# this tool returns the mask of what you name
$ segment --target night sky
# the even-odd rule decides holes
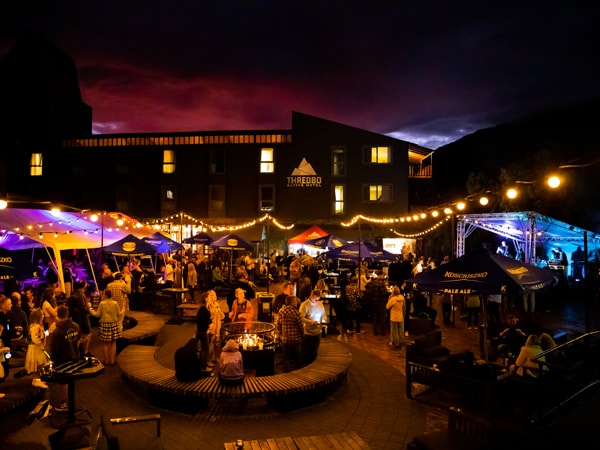
[[[94,133],[263,129],[290,129],[292,109],[436,148],[469,133],[551,107],[600,99],[599,3],[590,1],[409,1],[292,1],[204,1],[200,0],[24,1],[4,3],[0,12],[0,56],[5,54],[25,32],[34,31],[75,59],[83,100],[93,107]]]

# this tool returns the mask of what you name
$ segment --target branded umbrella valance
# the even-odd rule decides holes
[[[406,281],[414,289],[436,291],[453,294],[478,294],[482,295],[506,293],[521,293],[543,289],[555,285],[558,280],[556,274],[548,270],[507,257],[490,253],[485,248],[465,255],[431,270],[425,271]]]
[[[151,245],[136,237],[131,234],[115,242],[110,245],[103,248],[103,252],[116,256],[124,256],[133,257],[147,255],[152,255],[156,253],[156,249]]]

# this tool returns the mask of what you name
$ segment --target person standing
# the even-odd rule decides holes
[[[207,307],[210,313],[211,322],[207,330],[208,342],[208,363],[210,364],[216,362],[218,353],[220,346],[218,343],[220,339],[220,333],[222,322],[224,318],[224,314],[219,304],[215,290],[209,290],[206,300],[207,300]]]
[[[277,295],[273,302],[273,313],[277,314],[282,307],[286,305],[286,301],[287,297],[294,295],[294,284],[288,281],[285,281],[282,286],[282,293]]]
[[[121,335],[121,325],[124,315],[124,310],[120,308],[118,303],[111,297],[111,290],[105,289],[104,296],[99,305],[97,311],[93,310],[91,303],[88,303],[90,314],[99,318],[99,332],[98,336],[103,343],[103,348],[104,364],[111,366],[115,365],[116,359],[116,341]]]
[[[69,318],[69,312],[66,306],[62,305],[57,308],[57,321],[50,344],[50,354],[52,362],[56,364],[62,364],[79,358],[79,350],[80,330],[78,325]],[[55,409],[60,412],[68,410],[67,395],[67,384],[60,384],[60,393],[62,400]]]
[[[481,305],[479,295],[475,294],[469,294],[466,299],[467,319],[467,325],[468,329],[478,329],[479,323],[479,312]]]
[[[89,311],[87,307],[88,301],[85,292],[88,283],[84,280],[74,282],[74,290],[71,295],[67,300],[67,304],[72,320],[79,325],[81,337],[80,340],[80,352],[81,356],[89,355],[89,346],[91,338],[91,326],[89,318]]]
[[[32,385],[39,388],[47,389],[48,387],[46,383],[41,380],[39,369],[48,362],[45,350],[45,333],[42,314],[40,310],[35,310],[31,312],[30,321],[30,325],[29,329],[30,343],[27,350],[25,361],[25,368],[28,374],[33,373],[37,373],[37,378],[32,379]]]
[[[487,311],[490,323],[500,323],[500,307],[502,300],[502,294],[489,294],[487,297],[487,304],[486,302]]]
[[[119,310],[123,311],[123,314],[129,311],[129,300],[128,296],[131,292],[130,288],[126,284],[121,273],[118,272],[114,274],[114,280],[107,285],[105,291],[110,292],[110,296],[113,300],[117,302]],[[120,331],[122,331],[123,323],[122,325],[122,318],[120,324]]]
[[[246,298],[246,292],[243,288],[239,287],[234,291],[235,295],[235,300],[232,305],[229,317],[233,323],[244,323],[245,329],[249,331],[254,315],[254,311],[252,303]]]
[[[303,365],[312,363],[316,359],[317,355],[324,323],[327,323],[327,317],[325,309],[320,297],[320,291],[313,290],[308,299],[303,302],[300,307],[300,312],[303,323],[303,339],[301,348]]]
[[[191,301],[193,302],[195,298],[195,290],[198,284],[198,274],[196,269],[196,265],[190,260],[186,266],[187,270],[186,271],[186,279],[185,286],[189,289],[189,293],[191,297]]]
[[[174,285],[175,276],[174,273],[174,265],[175,261],[172,259],[168,259],[164,266],[163,271],[163,275],[165,284],[165,288],[172,288]]]
[[[41,306],[44,318],[45,327],[51,334],[54,328],[53,326],[57,321],[57,304],[55,296],[55,291],[54,287],[47,287],[42,294],[41,302]]]
[[[347,333],[351,333],[364,334],[365,331],[361,329],[361,320],[360,316],[361,312],[361,302],[360,304],[361,294],[357,284],[358,280],[356,276],[353,276],[345,288],[346,309],[347,313],[346,329]]]
[[[388,289],[384,277],[383,271],[377,269],[377,278],[376,278],[370,282],[369,291],[369,297],[371,301],[373,310],[373,315],[372,315],[374,335],[381,335],[383,336],[387,334],[386,311],[386,306],[389,295]]]
[[[394,286],[386,306],[386,309],[390,310],[390,323],[391,343],[394,348],[402,348],[404,339],[404,319],[406,311],[405,300],[400,291],[398,286]]]
[[[11,299],[1,294],[0,295],[0,360],[2,367],[2,374],[0,377],[2,380],[9,376],[9,361],[4,355],[10,352],[10,319],[8,315],[9,312],[12,308],[12,304]]]
[[[196,339],[198,340],[200,364],[201,370],[206,370],[208,363],[209,346],[208,329],[212,322],[211,318],[211,314],[207,306],[207,299],[209,295],[209,292],[205,292],[200,295],[199,302],[199,308],[197,314],[197,324]]]
[[[295,369],[301,367],[301,351],[303,339],[304,329],[302,317],[298,308],[299,299],[292,295],[288,295],[285,301],[285,305],[280,308],[278,317],[277,326],[281,342],[283,361],[286,370]]]

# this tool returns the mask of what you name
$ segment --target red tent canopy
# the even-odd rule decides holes
[[[315,225],[305,231],[294,237],[288,240],[288,244],[303,244],[306,240],[316,239],[330,235],[319,227]]]

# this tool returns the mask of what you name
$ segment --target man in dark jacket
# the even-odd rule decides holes
[[[76,359],[80,357],[79,351],[80,331],[79,325],[71,320],[69,316],[69,311],[66,306],[62,305],[57,308],[57,320],[56,327],[50,338],[50,355],[54,364],[61,364]]]
[[[371,281],[367,287],[366,296],[372,302],[373,314],[372,318],[374,335],[386,335],[388,327],[387,328],[386,306],[389,295],[387,284],[382,270],[377,270],[377,278]]]
[[[78,325],[70,319],[68,307],[60,304],[57,309],[57,321],[55,331],[50,335],[50,353],[51,359],[54,364],[61,364],[71,361],[80,357],[79,351],[80,329]],[[59,384],[59,395],[62,396],[62,401],[54,408],[59,412],[68,410],[68,399],[67,384]]]
[[[85,291],[87,287],[87,281],[83,280],[74,283],[74,290],[71,295],[67,300],[67,305],[69,310],[69,314],[73,321],[79,325],[81,336],[79,345],[81,357],[82,356],[88,355],[91,335],[91,326],[89,318],[89,311],[87,305],[87,298],[85,294]]]
[[[177,349],[174,354],[175,370],[175,375],[178,380],[184,382],[197,380],[201,378],[203,370],[198,353],[198,340],[195,338],[191,338],[184,346]]]
[[[200,366],[202,371],[206,370],[209,350],[209,344],[207,332],[209,327],[212,322],[211,315],[206,305],[208,295],[208,291],[201,293],[199,300],[199,308],[197,314],[197,327],[196,338],[198,339]]]

